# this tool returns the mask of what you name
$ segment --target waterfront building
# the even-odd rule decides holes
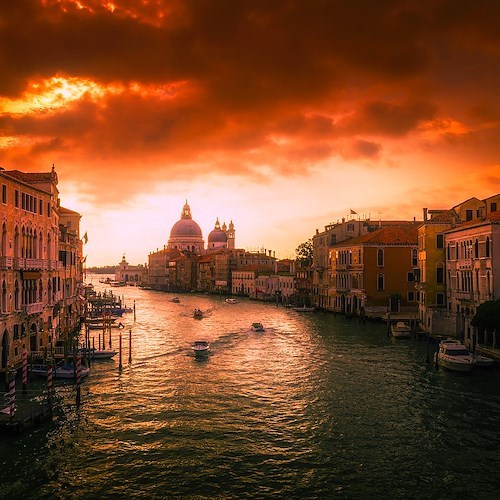
[[[82,242],[80,238],[80,214],[60,206],[57,174],[54,168],[49,172],[37,173],[27,173],[16,170],[8,171],[0,169],[1,198],[0,203],[0,369],[4,371],[7,366],[19,367],[24,350],[33,355],[48,349],[59,339],[64,338],[78,327],[83,310],[82,287]]]
[[[250,265],[248,266],[241,267],[236,270],[232,272],[232,294],[244,295],[245,296],[255,297],[256,283],[256,278],[258,271],[258,267]]]
[[[134,266],[129,264],[126,260],[124,254],[120,263],[115,271],[115,281],[122,282],[133,285],[147,284],[148,270],[147,266],[141,264]]]
[[[153,289],[158,290],[169,291],[171,285],[170,281],[169,269],[175,258],[178,258],[181,254],[180,250],[163,248],[165,249],[150,253],[148,257],[148,285]]]
[[[329,309],[331,293],[329,289],[331,281],[331,265],[330,256],[331,250],[336,244],[347,240],[353,238],[359,237],[386,226],[410,224],[411,225],[416,221],[374,221],[369,218],[364,219],[351,217],[350,219],[342,218],[341,222],[333,223],[325,226],[324,231],[320,232],[317,228],[316,233],[312,238],[313,248],[313,262],[311,268],[312,272],[311,297],[312,304],[321,308]]]
[[[452,228],[445,232],[447,276],[447,293],[448,309],[455,327],[454,335],[464,340],[469,347],[478,346],[487,348],[500,349],[500,333],[493,331],[478,332],[471,326],[470,322],[476,313],[479,306],[486,301],[498,300],[500,296],[500,227],[500,213],[494,205],[495,211],[490,211],[476,218]],[[498,204],[500,200],[492,202]]]
[[[417,234],[417,223],[398,225],[389,225],[359,237],[349,239],[335,245],[331,251],[331,279],[327,308],[337,312],[348,314],[363,314],[374,317],[382,317],[387,313],[404,313],[409,317],[417,311],[414,286],[414,268],[416,264],[416,254],[418,245]]]
[[[418,265],[415,271],[415,288],[419,311],[419,330],[434,335],[463,337],[465,320],[463,311],[470,311],[471,307],[465,305],[459,308],[461,312],[457,314],[456,305],[449,302],[450,271],[455,272],[455,262],[449,260],[447,251],[445,247],[445,239],[447,231],[453,230],[491,213],[495,213],[500,205],[500,194],[483,200],[473,197],[466,200],[449,209],[431,210],[423,208],[423,221],[418,230]],[[473,264],[469,260],[469,269],[462,269],[469,274],[473,272]]]

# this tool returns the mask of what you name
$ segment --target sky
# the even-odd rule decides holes
[[[473,196],[482,199],[500,193],[500,38],[498,34],[500,2],[481,0],[119,0],[18,0],[0,5],[0,165],[7,170],[47,173],[55,164],[62,206],[81,213],[81,234],[87,233],[87,267],[117,264],[124,253],[129,264],[147,264],[148,254],[164,247],[186,200],[206,240],[216,221],[235,224],[237,248],[274,250],[278,258],[295,258],[295,249],[329,224],[356,212],[355,218],[421,220],[423,209],[447,209]]]

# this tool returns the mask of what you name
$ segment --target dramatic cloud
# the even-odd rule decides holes
[[[448,170],[453,177],[471,169],[499,170],[500,78],[499,2],[487,0],[251,0],[120,0],[18,0],[1,4],[0,19],[0,164],[8,169],[47,170],[55,162],[61,181],[71,174],[71,182],[80,184],[80,195],[111,204],[152,191],[160,183],[213,183],[216,176],[241,179],[248,189],[269,186],[281,178],[316,179],[324,171],[335,184],[346,168],[399,172],[397,182],[407,182],[410,170],[423,163],[429,168]],[[113,177],[113,185],[101,181]],[[491,190],[499,188],[492,179]]]

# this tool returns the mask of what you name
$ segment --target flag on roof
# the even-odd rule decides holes
[[[88,239],[87,233],[86,231],[82,238],[82,242],[85,244],[87,243]]]
[[[350,209],[350,214],[353,215],[357,215],[357,212],[353,211],[355,210]]]

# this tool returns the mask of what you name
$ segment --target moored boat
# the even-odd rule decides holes
[[[303,305],[304,306],[298,306],[291,308],[295,311],[300,312],[314,312],[316,307]]]
[[[471,372],[474,366],[474,360],[473,356],[466,347],[457,340],[450,339],[440,341],[438,352],[433,356],[438,365],[449,370],[461,372]]]
[[[60,379],[76,379],[76,369],[74,365],[67,363],[62,363],[53,367],[53,377]],[[44,363],[34,363],[29,366],[29,371],[33,374],[45,377],[47,377],[48,373],[49,365]],[[90,368],[82,366],[80,374],[81,378],[84,378],[90,374]]]
[[[398,322],[391,324],[391,333],[394,338],[410,338],[411,336],[411,327],[406,322],[398,321]]]
[[[484,356],[479,354],[475,354],[473,355],[474,365],[475,367],[484,368],[490,368],[494,366],[495,362],[495,360],[486,356]]]

